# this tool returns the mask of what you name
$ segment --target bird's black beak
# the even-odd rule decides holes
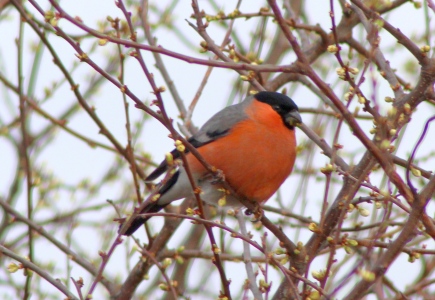
[[[298,111],[296,110],[294,110],[286,114],[285,115],[285,122],[289,125],[293,127],[298,125],[298,124],[302,123],[302,119]]]

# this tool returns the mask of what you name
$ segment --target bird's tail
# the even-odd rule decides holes
[[[138,228],[144,224],[147,220],[151,218],[152,217],[136,217],[131,223],[129,227],[127,228],[123,234],[123,235],[128,236],[132,235]],[[160,205],[156,203],[152,203],[146,207],[140,212],[143,213],[154,213],[159,211],[163,209],[168,204],[164,205]],[[120,224],[118,231],[118,233],[119,233],[123,225],[124,224]]]
[[[147,221],[151,217],[136,217],[131,223],[131,224],[126,230],[123,235],[129,236],[135,232],[139,227]],[[157,187],[160,195],[163,195],[176,183],[180,173],[181,172],[177,171],[169,178],[169,180],[161,186]],[[171,202],[164,204],[158,204],[159,201],[151,203],[142,210],[141,213],[153,213],[157,212],[161,210]],[[164,172],[167,167],[163,162],[161,166],[160,166],[147,177],[146,180],[148,183],[153,180],[154,180]],[[119,228],[118,233],[119,233],[123,225],[122,223]]]

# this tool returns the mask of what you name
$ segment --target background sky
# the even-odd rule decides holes
[[[114,154],[97,148],[93,149],[83,142],[79,142],[69,134],[59,129],[51,145],[43,150],[32,163],[36,166],[42,166],[62,182],[73,187],[87,178],[92,179],[100,178],[114,163]],[[239,77],[234,71],[215,68],[204,90],[193,116],[194,125],[200,126],[215,113],[228,104],[233,84]],[[104,83],[96,94],[86,100],[94,106],[98,115],[118,140],[126,142],[125,120],[121,92],[110,83]],[[122,179],[99,190],[94,197],[88,198],[79,190],[63,191],[47,200],[54,204],[59,211],[68,211],[75,207],[84,207],[105,203],[107,199],[116,199],[125,193],[125,187],[131,183],[131,174],[124,163],[125,175]],[[12,82],[17,83],[17,58],[15,40],[18,34],[18,15],[14,9],[5,9],[0,16],[8,20],[0,23],[0,69]],[[207,67],[191,64],[168,57],[162,56],[173,80],[184,101],[189,104],[202,80]],[[61,1],[62,7],[73,16],[78,15],[86,25],[96,28],[107,16],[123,18],[121,11],[110,1]],[[165,153],[172,149],[174,141],[167,137],[168,131],[156,121],[149,119],[136,143],[136,149],[144,149],[156,161],[163,159]],[[77,64],[73,76],[82,90],[86,88],[90,79],[97,75],[95,71],[75,58],[75,51],[62,39],[53,35],[50,39],[67,68]],[[393,14],[386,16],[387,20],[411,38],[414,32],[421,32],[424,27],[423,9],[416,10],[412,4],[405,4]],[[0,197],[7,195],[18,157],[9,140],[0,135]],[[144,101],[152,100],[151,88],[135,59],[127,58],[125,80],[127,87]],[[424,122],[435,113],[431,107],[422,105],[413,118],[417,121],[407,128],[404,139],[409,141],[398,148],[398,156],[406,159],[416,142]],[[34,94],[36,99],[43,99],[44,89],[61,80],[60,74],[49,53],[44,51],[41,62],[42,70],[38,75]],[[304,198],[309,200],[307,206],[298,202],[294,208],[295,212],[318,219],[323,197],[324,183],[317,183],[314,177]],[[98,251],[102,241],[96,232],[75,227],[73,235],[75,249],[79,252],[88,253],[98,261]],[[188,55],[204,58],[211,57],[211,54],[202,54],[187,47],[168,28],[159,28],[153,32],[161,46]],[[67,120],[68,126],[92,139],[108,145],[108,141],[84,111]],[[64,109],[76,101],[68,85],[62,85],[48,101],[41,103],[41,107],[57,117]],[[18,98],[12,94],[0,82],[0,125],[11,123],[18,114]],[[189,41],[199,46],[201,39],[185,20],[191,18],[191,7],[182,1],[176,8],[173,16],[177,29],[188,34]],[[397,287],[408,284],[410,275],[420,272],[418,265],[407,263],[407,255],[402,255],[386,274],[395,278]],[[329,13],[329,1],[308,0],[305,4],[309,9],[309,19],[317,22],[325,29],[331,28]],[[361,88],[369,90],[373,87],[372,78],[377,80],[376,92],[371,95],[379,104],[384,114],[390,106],[381,100],[393,94],[387,85],[373,69]],[[132,243],[126,243],[126,247],[121,246],[110,260],[105,272],[124,278],[130,267],[125,260],[125,251],[130,251]],[[404,70],[408,61],[412,61],[410,55],[387,34],[382,32],[381,44],[397,51],[390,61],[393,68]],[[302,108],[317,107],[319,100],[310,91],[296,83],[285,86],[291,91],[290,97]],[[24,79],[27,86],[34,57],[32,48],[39,42],[30,28],[26,25],[24,33]],[[344,145],[343,156],[350,163],[350,154],[355,155],[354,162],[364,153],[354,153],[361,145],[345,125],[340,136],[340,143]],[[60,252],[51,245],[39,240],[36,246],[36,261],[42,263],[56,260]],[[91,58],[101,65],[107,65],[106,56],[116,47],[110,44],[99,48]],[[433,152],[434,131],[432,127],[418,153],[421,157]],[[325,79],[340,91],[345,89],[335,83],[337,63],[331,54],[330,65],[323,67],[331,70]],[[282,187],[281,194],[290,198],[300,179],[296,175],[289,178]],[[113,209],[108,205],[101,210],[102,216],[83,213],[80,222],[96,222],[106,214],[113,213]],[[159,85],[165,85],[150,53],[142,52]],[[168,114],[177,121],[178,112],[168,91],[163,96]],[[30,123],[30,130],[35,133],[50,122],[33,114]],[[219,44],[226,32],[213,22],[207,30]],[[240,11],[245,12],[257,11],[264,1],[243,1]],[[73,278],[84,277],[86,288],[93,279],[78,266],[73,266],[72,274]],[[305,243],[311,235],[288,229],[288,236]],[[65,20],[59,20],[61,28],[71,34],[84,34]],[[318,149],[313,165],[318,168],[329,162],[327,158]],[[235,30],[248,32],[253,23],[239,19],[235,24]],[[64,278],[66,261],[58,261],[55,277]],[[132,120],[140,120],[144,113],[136,109],[130,100],[130,109]],[[25,190],[23,190],[16,206],[24,214],[26,210]],[[89,39],[82,42],[83,50],[96,46],[97,39]],[[53,212],[40,210],[34,220],[45,220]],[[224,1],[221,9],[229,13],[236,4],[231,1]],[[433,170],[435,162],[431,159],[419,165],[427,170]],[[26,230],[25,226],[17,226],[8,236],[15,236]],[[235,288],[245,279],[244,275],[231,277]],[[100,225],[110,231],[116,231],[118,225],[114,222]],[[297,138],[300,143],[306,142],[307,138],[301,131],[297,131]],[[294,170],[302,170],[307,162],[299,159]],[[312,269],[324,267],[324,259],[317,259]],[[413,84],[416,77],[411,73],[405,73],[405,79]],[[63,239],[69,230],[63,227],[56,235]],[[312,115],[304,114],[302,119],[309,127]],[[360,122],[367,133],[372,126],[371,122]],[[180,236],[171,239],[170,247],[178,244]],[[434,215],[434,205],[430,204],[427,211],[430,216]],[[154,218],[155,229],[162,225],[162,220]],[[177,232],[181,233],[191,225],[186,222]],[[200,1],[201,8],[209,12],[210,6]],[[40,1],[41,8],[49,9],[47,1]],[[335,1],[336,15],[340,15],[339,5]],[[157,14],[152,14],[151,24],[157,20]],[[146,241],[145,235],[141,231],[137,236]],[[241,39],[250,40],[249,35],[240,35]],[[134,255],[130,263],[134,265],[138,256]],[[28,8],[41,19],[37,12],[27,4]],[[326,135],[327,142],[331,144],[332,136]],[[167,1],[159,1],[159,6],[164,7]],[[150,279],[158,272],[154,269],[150,274]],[[17,127],[12,134],[19,136],[19,131]],[[273,288],[277,288],[279,282],[276,278]],[[287,60],[292,62],[293,56],[289,54]],[[325,131],[336,131],[332,126]],[[331,196],[339,191],[332,189]],[[49,285],[43,284],[44,288],[51,289]],[[358,28],[361,35],[367,34]],[[7,291],[0,294],[7,297]],[[275,205],[273,199],[268,204]],[[271,36],[274,27],[270,26]],[[0,277],[6,274],[1,270]],[[138,31],[140,37],[144,32]],[[265,48],[264,55],[269,51]]]

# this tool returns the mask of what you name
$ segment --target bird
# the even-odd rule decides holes
[[[242,102],[227,107],[212,116],[188,141],[209,164],[222,171],[225,179],[236,195],[225,195],[225,206],[241,207],[240,197],[262,204],[272,196],[291,173],[294,165],[297,151],[296,144],[295,127],[302,122],[298,107],[292,99],[285,95],[277,92],[262,91],[245,98]],[[181,165],[167,181],[158,187],[158,201],[152,201],[144,207],[140,213],[155,213],[174,201],[189,197],[195,197],[185,168]],[[196,184],[201,190],[200,198],[211,205],[217,205],[218,201],[223,198],[225,192],[221,185],[210,179],[210,173],[186,147],[185,157]],[[122,223],[119,233],[128,236],[132,234],[151,217],[137,217],[121,233]],[[147,176],[146,182],[152,182],[170,169],[168,161],[164,160],[158,167]],[[180,157],[180,152],[176,148],[170,153],[175,160]]]

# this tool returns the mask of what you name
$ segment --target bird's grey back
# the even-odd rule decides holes
[[[253,100],[253,96],[249,96],[241,103],[229,106],[217,113],[208,120],[193,137],[197,141],[204,144],[208,143],[213,140],[226,135],[235,124],[248,118],[248,117],[244,110]]]

